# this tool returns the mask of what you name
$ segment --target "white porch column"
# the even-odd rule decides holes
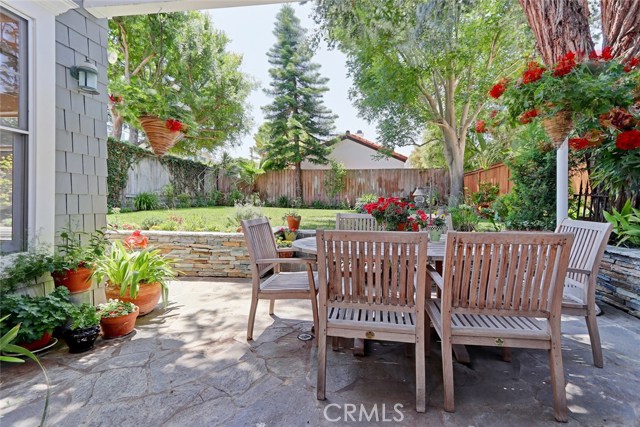
[[[556,202],[557,206],[556,208],[557,226],[565,219],[568,218],[568,141],[566,137],[561,146],[557,150],[557,158],[556,171],[557,181]]]

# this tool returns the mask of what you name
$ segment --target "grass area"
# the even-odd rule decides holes
[[[205,208],[191,208],[168,210],[142,211],[107,215],[107,220],[110,225],[115,225],[119,228],[136,229],[149,229],[149,224],[155,224],[159,229],[193,231],[235,231],[240,223],[230,222],[236,211],[236,207],[207,207]],[[335,217],[336,213],[349,212],[344,210],[298,209],[297,211],[302,217],[300,229],[335,229]],[[265,207],[260,208],[263,214],[269,218],[273,226],[284,225],[283,215],[292,209],[283,208]]]

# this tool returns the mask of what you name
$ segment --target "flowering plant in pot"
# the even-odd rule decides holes
[[[64,338],[71,353],[78,353],[90,350],[94,344],[100,331],[100,317],[97,312],[96,308],[89,304],[84,303],[78,306],[74,306],[68,313],[72,322],[70,327],[65,331]]]
[[[56,286],[64,286],[68,288],[71,294],[84,291],[90,288],[92,283],[91,278],[94,262],[105,253],[108,241],[103,232],[99,230],[91,234],[76,232],[69,230],[63,230],[60,234],[61,243],[56,247],[56,252],[50,259],[50,269]],[[87,236],[87,244],[82,243],[83,239]]]
[[[399,230],[403,231],[405,227],[412,209],[416,209],[414,203],[405,202],[398,198],[386,198],[380,197],[377,202],[368,203],[363,207],[365,211],[373,216],[379,224],[380,223],[385,224],[386,229],[390,231]]]
[[[172,266],[174,260],[164,257],[158,249],[147,248],[147,239],[137,230],[132,235],[126,238],[124,242],[116,241],[112,243],[110,251],[104,256],[97,260],[94,274],[98,281],[107,278],[106,294],[108,298],[116,298],[134,303],[140,307],[140,315],[144,315],[154,310],[161,296],[165,307],[168,301],[168,282],[176,277],[176,272]]]
[[[117,299],[110,299],[107,303],[98,305],[98,309],[97,313],[100,319],[100,325],[104,338],[115,338],[127,335],[133,331],[136,319],[140,311],[139,307],[130,302]]]
[[[297,210],[290,210],[284,214],[283,219],[287,222],[288,228],[290,231],[294,231],[294,232],[300,228],[301,217]]]

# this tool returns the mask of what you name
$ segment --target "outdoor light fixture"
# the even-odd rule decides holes
[[[100,94],[97,90],[98,82],[98,68],[87,58],[85,62],[80,65],[71,67],[70,72],[71,76],[78,80],[78,84],[80,91],[95,95]]]
[[[413,199],[415,203],[419,206],[423,205],[425,201],[425,197],[426,193],[423,191],[421,187],[417,187],[413,194]]]

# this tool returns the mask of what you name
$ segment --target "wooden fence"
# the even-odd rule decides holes
[[[472,194],[479,191],[479,185],[482,183],[488,182],[499,185],[500,191],[500,195],[509,193],[512,187],[512,183],[510,179],[511,175],[508,167],[503,163],[493,164],[488,170],[480,169],[471,172],[465,173],[464,180],[465,194]]]
[[[426,186],[430,184],[442,195],[449,195],[449,180],[447,170],[439,169],[420,170],[416,169],[365,169],[361,170],[346,170],[344,190],[335,198],[338,200],[331,200],[324,185],[330,170],[303,170],[302,174],[303,188],[303,196],[305,204],[309,204],[317,200],[324,202],[345,202],[353,207],[357,198],[367,193],[388,197],[398,197],[409,196],[417,186]],[[280,197],[285,196],[291,200],[295,199],[295,170],[285,170],[283,171],[270,171],[258,177],[255,187],[262,200],[274,202]]]

